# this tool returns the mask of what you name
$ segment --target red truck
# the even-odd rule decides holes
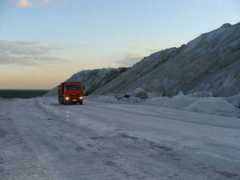
[[[65,104],[63,105],[70,104],[77,104],[75,103],[83,104],[84,96],[84,88],[80,82],[63,82],[65,83],[61,83],[58,87],[58,98],[59,104]]]

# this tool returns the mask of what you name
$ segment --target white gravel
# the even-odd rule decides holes
[[[240,179],[240,122],[238,118],[191,112],[184,110],[162,107],[151,104],[118,104],[87,100],[83,106],[66,106],[58,105],[55,98],[38,98],[37,99],[21,100],[22,99],[0,101],[0,180],[111,180],[126,179],[167,180],[172,179],[207,180]]]

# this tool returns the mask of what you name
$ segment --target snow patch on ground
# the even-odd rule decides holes
[[[219,115],[224,116],[236,117],[240,117],[240,109],[235,106],[239,103],[240,99],[238,100],[234,97],[227,100],[223,98],[219,97],[197,97],[189,95],[177,95],[177,96],[169,98],[170,97],[163,97],[153,98],[149,99],[146,103],[148,104],[157,105],[163,107],[173,108],[193,112],[198,112],[202,113]]]
[[[148,104],[157,105],[163,107],[173,108],[178,109],[182,109],[187,106],[188,106],[193,103],[198,99],[197,97],[187,96],[180,94],[179,95],[172,97],[157,97],[149,99],[146,103]]]
[[[183,109],[190,111],[212,114],[228,116],[235,117],[239,116],[239,109],[238,109],[228,102],[222,98],[216,98],[213,97],[209,98],[201,98],[196,101]]]
[[[155,97],[149,98],[145,100],[140,98],[135,97],[121,98],[120,99],[114,96],[91,96],[87,97],[88,100],[105,103],[109,103],[118,104],[118,103],[125,104],[143,104],[176,109],[192,112],[211,114],[223,116],[236,117],[240,118],[240,109],[238,108],[240,105],[240,95],[238,95],[226,98],[218,97],[198,97],[196,96],[179,94],[179,95],[172,97]]]
[[[235,106],[235,107],[240,108],[240,93],[238,94],[237,95],[225,98],[228,102]]]
[[[127,97],[121,96],[123,97],[113,96],[112,94],[112,96],[94,95],[95,96],[91,96],[87,97],[88,100],[100,102],[107,103],[112,103],[116,104],[114,103],[128,104],[132,104],[141,103],[145,101],[146,100],[137,97],[131,96]]]

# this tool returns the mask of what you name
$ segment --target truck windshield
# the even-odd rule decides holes
[[[80,90],[83,88],[79,85],[67,85],[67,87],[66,85],[64,89],[67,90]]]

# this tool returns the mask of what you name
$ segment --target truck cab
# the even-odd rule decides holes
[[[84,88],[80,82],[63,82],[65,83],[61,83],[58,87],[58,98],[59,104],[77,104],[83,104],[84,96]]]

